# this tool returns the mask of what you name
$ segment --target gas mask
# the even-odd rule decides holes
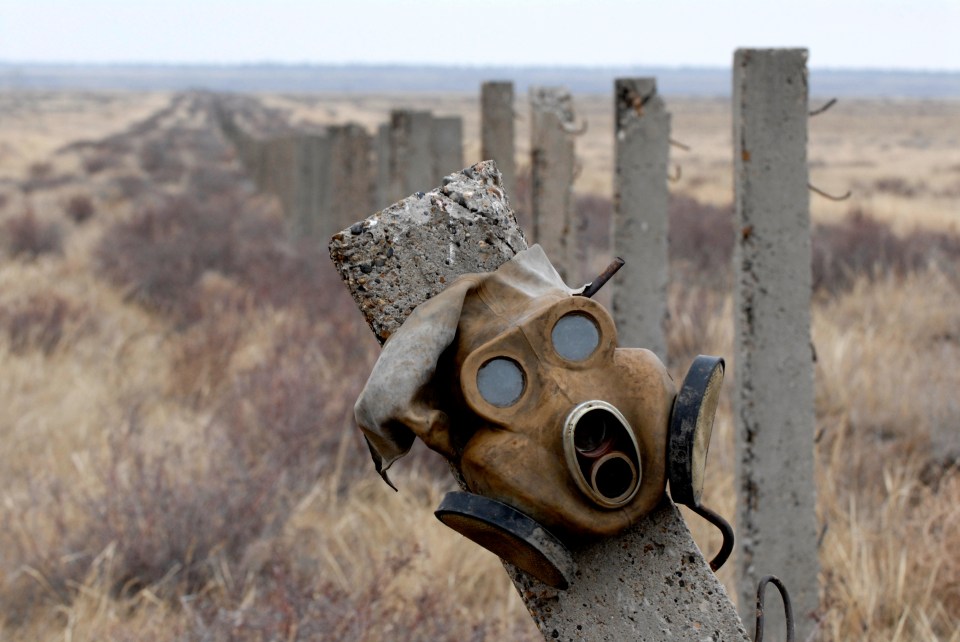
[[[699,509],[707,451],[723,373],[722,359],[699,356],[679,391],[660,360],[649,350],[619,347],[612,317],[599,303],[565,285],[539,246],[532,246],[491,273],[462,276],[441,293],[418,307],[386,344],[355,407],[356,419],[367,440],[378,471],[389,484],[386,469],[409,450],[416,437],[451,461],[468,492],[449,493],[436,512],[441,521],[551,586],[565,587],[571,573],[564,568],[566,545],[619,533],[653,510],[662,498],[669,479],[673,500]]]

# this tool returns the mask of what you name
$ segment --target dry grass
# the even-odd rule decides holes
[[[395,494],[374,475],[361,439],[349,420],[352,404],[376,355],[375,342],[318,249],[288,244],[273,202],[253,198],[211,122],[206,97],[26,94],[3,97],[0,107],[17,116],[20,130],[0,129],[4,152],[19,159],[1,192],[0,223],[17,226],[24,212],[61,225],[61,252],[0,254],[0,433],[6,445],[0,459],[0,637],[13,640],[313,640],[534,640],[540,637],[496,559],[439,524],[431,513],[451,483],[429,451],[398,464]],[[841,176],[862,181],[873,199],[842,205],[876,216],[856,219],[816,210],[822,274],[813,309],[817,370],[817,452],[823,593],[822,640],[960,640],[960,531],[958,451],[960,330],[956,237],[944,234],[944,199],[960,173],[944,164],[943,139],[933,135],[956,106],[853,104],[875,119],[839,119],[849,131],[831,143],[830,111],[816,120],[811,154],[849,163]],[[696,353],[732,354],[732,315],[726,270],[729,193],[729,171],[718,151],[730,138],[724,103],[689,101],[676,106],[676,137],[691,145],[672,206],[671,369],[678,378]],[[267,102],[302,120],[377,119],[390,105],[432,103],[439,97],[317,98],[270,97]],[[611,159],[602,135],[606,111],[591,99],[584,102],[593,126],[580,148],[587,160],[579,211],[595,223],[609,215],[608,187],[599,185]],[[705,502],[727,516],[735,513],[733,426],[729,396],[724,396],[714,435]],[[716,550],[716,535],[696,517],[687,517],[704,550]],[[882,128],[896,113],[915,115],[913,136]],[[602,236],[586,236],[586,262],[607,262]],[[70,212],[72,196],[81,193],[96,205],[94,216]],[[438,111],[476,111],[472,97],[452,97]],[[885,145],[911,156],[887,167],[875,153]],[[468,159],[476,139],[476,115],[467,120]],[[902,223],[895,209],[915,207],[925,213]],[[77,111],[72,128],[51,114]],[[83,174],[71,184],[49,178]],[[859,154],[852,144],[876,139]],[[731,564],[720,577],[730,584]]]

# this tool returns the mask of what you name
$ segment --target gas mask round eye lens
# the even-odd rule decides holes
[[[551,337],[554,348],[561,357],[570,361],[582,361],[591,355],[596,349],[599,344],[600,338],[599,330],[595,321],[590,317],[582,313],[573,312],[565,315],[558,320],[552,330]]]
[[[480,367],[477,373],[477,387],[483,399],[492,405],[503,408],[511,406],[519,400],[525,390],[525,379],[523,371],[517,363],[511,359],[498,357],[488,361]]]

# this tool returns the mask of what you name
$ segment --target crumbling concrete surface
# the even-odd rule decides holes
[[[493,161],[486,161],[444,178],[442,186],[426,193],[419,192],[334,235],[330,243],[330,254],[339,272],[379,341],[383,343],[416,306],[440,292],[461,274],[492,271],[528,246],[502,187],[500,174]]]
[[[686,640],[697,641],[744,641],[749,639],[723,586],[710,569],[693,540],[676,506],[666,497],[659,507],[633,527],[617,537],[605,539],[574,552],[578,570],[571,588],[565,591],[551,588],[515,569],[507,569],[539,629],[546,640],[594,641],[601,642]]]

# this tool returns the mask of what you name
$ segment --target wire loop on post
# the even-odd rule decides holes
[[[762,642],[763,638],[764,616],[764,592],[767,584],[772,583],[776,586],[780,593],[784,604],[786,631],[786,642],[794,642],[795,636],[795,628],[793,618],[792,606],[787,589],[781,580],[775,576],[771,575],[767,575],[761,579],[758,585],[757,596],[755,642]]]

